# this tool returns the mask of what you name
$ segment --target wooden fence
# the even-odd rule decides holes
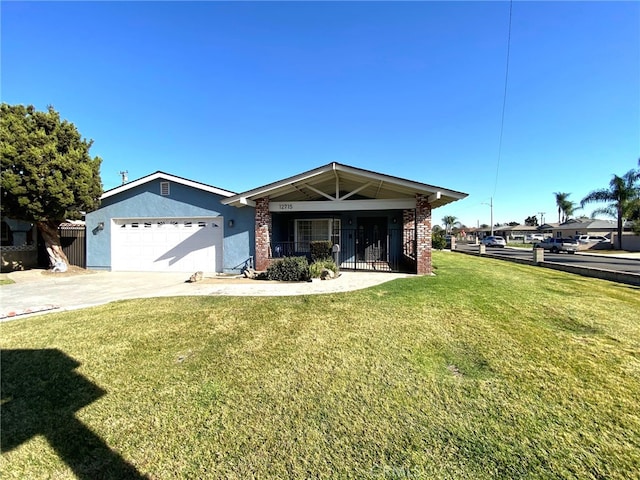
[[[69,223],[64,223],[60,225],[59,230],[60,239],[62,248],[71,265],[77,266],[82,268],[86,268],[86,228],[84,225],[80,225]]]

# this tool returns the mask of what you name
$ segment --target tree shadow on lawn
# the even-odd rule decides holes
[[[79,479],[148,479],[140,473],[75,416],[76,412],[104,395],[105,391],[74,370],[81,364],[58,349],[41,349],[37,350],[4,350],[0,352],[1,382],[0,442],[2,452],[9,452],[35,436],[43,435],[62,460],[70,467]]]

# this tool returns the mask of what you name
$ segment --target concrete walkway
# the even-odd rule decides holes
[[[73,275],[62,274],[58,275],[41,270],[9,273],[8,277],[17,283],[0,286],[0,321],[45,313],[78,309],[126,299],[177,296],[209,295],[230,296],[285,296],[319,294],[357,290],[380,284],[394,279],[411,276],[404,274],[373,272],[342,272],[338,278],[332,280],[295,283],[260,281],[241,278],[206,275],[202,282],[188,283],[189,273],[175,273],[92,272]]]

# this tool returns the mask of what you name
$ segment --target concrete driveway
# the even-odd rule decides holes
[[[31,270],[23,272],[13,272],[8,276],[17,283],[0,286],[0,321],[31,315],[57,311],[73,310],[126,299],[175,296],[211,295],[232,296],[279,296],[317,294],[350,291],[370,287],[398,278],[403,278],[410,275],[403,274],[372,272],[342,272],[340,277],[332,280],[295,283],[273,282],[252,280],[236,277],[206,275],[202,282],[188,283],[189,273],[173,273],[91,272],[72,275],[63,274],[59,276],[42,270]]]

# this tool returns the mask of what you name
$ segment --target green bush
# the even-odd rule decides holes
[[[338,268],[335,262],[331,259],[327,259],[321,260],[316,261],[309,266],[310,274],[311,278],[318,278],[321,276],[322,270],[326,268],[333,271],[337,276]]]
[[[288,281],[306,281],[310,280],[310,276],[309,265],[306,257],[285,257],[274,262],[267,268],[266,274],[267,280]]]
[[[434,231],[432,234],[432,247],[433,249],[442,250],[446,248],[446,244],[447,244],[445,236],[445,232],[441,230],[442,231]]]
[[[313,263],[314,262],[326,259],[331,259],[332,255],[332,251],[333,243],[329,240],[324,241],[311,241],[310,244],[311,259]]]

